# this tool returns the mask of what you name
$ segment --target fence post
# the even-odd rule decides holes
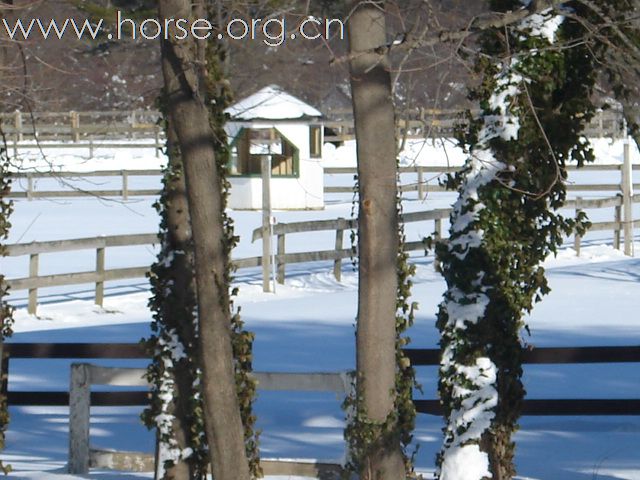
[[[442,219],[437,217],[434,221],[434,235],[435,243],[439,242],[442,237]],[[434,262],[434,268],[437,272],[441,271],[440,267],[440,263],[438,259],[437,255],[435,255]]]
[[[600,138],[604,137],[604,112],[601,108],[598,113],[598,135]]]
[[[574,248],[576,252],[576,256],[580,256],[581,241],[581,237],[576,231],[574,238]],[[577,197],[576,201],[575,218],[577,219],[582,211],[581,206],[582,197]]]
[[[623,215],[624,235],[624,255],[633,256],[633,222],[632,205],[633,197],[632,170],[629,141],[627,137],[624,143],[624,156],[622,174]]]
[[[73,142],[78,142],[79,140],[79,131],[78,131],[80,124],[79,116],[78,112],[74,111],[71,111],[70,114],[71,128],[72,138]]]
[[[15,134],[15,143],[22,142],[24,138],[23,133],[23,124],[22,115],[20,110],[15,110],[14,115],[14,125],[16,133]]]
[[[343,244],[344,230],[339,228],[336,230],[335,247],[336,253],[339,254],[339,251],[343,249]],[[333,271],[335,279],[339,282],[341,281],[341,275],[342,259],[337,257],[334,261]]]
[[[155,157],[159,159],[162,147],[162,145],[160,139],[160,127],[156,125],[155,128]]]
[[[105,248],[101,247],[96,249],[96,272],[98,276],[98,280],[95,285],[95,304],[102,307],[104,302],[104,284],[105,262]]]
[[[37,310],[37,302],[38,290],[35,286],[29,289],[28,297],[28,313],[34,315],[36,314]],[[39,254],[35,253],[30,255],[29,270],[29,276],[32,280],[38,276],[39,264]]]
[[[284,284],[285,280],[285,262],[283,257],[285,254],[285,234],[283,233],[277,235],[277,253],[278,257],[280,257],[277,261],[277,280],[279,284]]]
[[[262,244],[263,242],[262,256],[263,292],[270,292],[271,246],[271,198],[270,193],[271,165],[270,156],[264,155],[261,159],[262,187]]]
[[[619,204],[615,206],[614,211],[614,220],[615,224],[613,241],[615,249],[620,250],[621,243],[622,221],[622,195],[618,193],[617,196],[620,200]]]
[[[8,384],[9,364],[10,358],[8,354],[4,352],[2,342],[0,342],[1,374],[1,384],[0,391],[2,395],[6,397],[8,390]]]
[[[344,393],[346,398],[355,400],[356,396],[356,379],[354,373],[348,372],[341,372],[340,377],[344,386]],[[354,404],[351,401],[345,410],[345,421],[347,425],[353,422],[357,413]],[[342,460],[342,466],[345,466],[352,460],[349,448],[347,444],[345,447],[344,456]]]
[[[417,169],[418,194],[418,199],[423,201],[425,197],[424,192],[424,179],[423,170],[422,166],[418,166]]]
[[[68,469],[70,474],[87,474],[89,470],[90,415],[90,365],[85,363],[75,363],[71,365],[71,372],[69,402],[69,448]]]
[[[131,112],[130,119],[130,123],[129,138],[132,139],[134,138],[134,131],[136,127],[137,121],[136,114],[136,110],[132,110]]]
[[[122,195],[123,201],[127,201],[128,199],[128,174],[127,170],[123,170],[121,171],[122,179]]]
[[[33,198],[34,184],[33,177],[32,173],[28,173],[27,176],[27,198],[30,202]]]

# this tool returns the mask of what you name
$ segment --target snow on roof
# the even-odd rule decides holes
[[[278,85],[269,85],[250,96],[227,108],[226,112],[230,114],[231,118],[237,120],[265,119],[272,120],[300,119],[318,117],[322,116],[321,112],[297,98],[285,92]]]

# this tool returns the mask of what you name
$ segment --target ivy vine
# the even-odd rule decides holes
[[[400,445],[407,475],[412,475],[414,471],[413,459],[415,454],[408,451],[413,438],[412,433],[415,427],[416,410],[413,401],[413,389],[419,387],[415,380],[415,372],[403,350],[411,341],[406,332],[413,325],[418,304],[410,301],[412,282],[416,267],[409,262],[409,256],[404,247],[406,238],[403,223],[399,220],[399,245],[396,264],[397,288],[395,327],[396,335],[396,371],[394,399],[394,407],[383,423],[370,420],[362,401],[363,393],[358,391],[360,382],[356,381],[355,372],[351,375],[357,388],[343,401],[343,408],[347,413],[347,422],[344,433],[349,452],[344,471],[345,478],[349,478],[352,474],[363,471],[363,463],[372,451],[382,448],[395,449]],[[397,215],[400,220],[402,213],[402,205],[400,193],[397,194]],[[352,251],[357,252],[357,233],[352,230]],[[356,198],[354,194],[352,209],[352,216],[356,209]],[[395,181],[399,186],[400,178]],[[355,266],[355,255],[352,259]],[[357,189],[357,175],[355,179]]]
[[[153,397],[151,405],[143,415],[146,425],[158,428],[160,442],[167,447],[165,468],[169,468],[178,460],[184,460],[190,465],[191,479],[205,479],[209,460],[205,433],[200,379],[201,375],[199,355],[196,346],[197,327],[195,289],[193,283],[193,246],[191,240],[178,242],[174,233],[169,229],[167,213],[176,189],[185,189],[179,146],[171,140],[170,125],[164,124],[168,139],[167,150],[170,160],[164,172],[162,195],[156,206],[161,216],[160,234],[161,248],[158,258],[151,270],[150,278],[153,294],[149,304],[155,316],[152,325],[153,336],[145,342],[154,358],[148,369],[147,376],[153,386]],[[208,74],[205,88],[218,170],[223,182],[223,219],[225,232],[224,255],[227,259],[239,239],[234,235],[233,221],[225,211],[230,185],[226,177],[229,158],[228,141],[224,126],[228,119],[225,110],[232,98],[229,82],[224,78],[223,68],[225,52],[222,45],[216,42],[208,42],[206,51]],[[262,475],[259,463],[258,434],[254,429],[256,419],[252,409],[256,391],[256,381],[251,377],[253,333],[246,331],[238,309],[233,307],[233,297],[237,295],[237,287],[230,291],[231,325],[236,384],[241,415],[244,427],[245,445],[251,473],[255,479]],[[177,421],[185,422],[189,437],[180,441],[187,448],[179,448],[173,425]],[[180,418],[176,418],[175,394],[189,396],[188,401],[181,404]],[[228,262],[223,280],[227,286],[232,284],[234,267]],[[159,106],[164,110],[162,98]]]
[[[9,218],[13,210],[13,204],[7,198],[11,188],[11,173],[9,168],[10,164],[5,142],[3,138],[3,144],[0,148],[0,240],[7,240],[11,226]],[[0,362],[3,354],[2,344],[4,340],[12,335],[13,315],[13,309],[5,300],[8,293],[8,287],[4,280],[4,276],[0,273]],[[0,452],[5,446],[5,433],[9,423],[9,414],[6,396],[0,391]],[[10,465],[5,465],[0,459],[0,470],[6,474],[12,471]],[[3,243],[0,243],[0,256],[6,255],[6,249]]]
[[[446,420],[444,446],[437,459],[440,478],[454,478],[462,458],[472,458],[478,469],[467,478],[512,478],[516,472],[513,463],[515,446],[511,438],[515,431],[525,391],[521,381],[523,316],[550,291],[541,262],[561,245],[564,236],[576,231],[582,234],[587,226],[584,215],[569,220],[556,212],[566,199],[566,165],[571,159],[580,165],[593,159],[593,153],[581,133],[594,110],[589,98],[594,80],[593,61],[583,45],[577,42],[573,48],[552,48],[555,34],[561,40],[572,41],[583,34],[579,23],[559,16],[550,9],[505,30],[485,32],[481,40],[482,54],[476,68],[484,81],[471,93],[471,99],[479,102],[483,113],[462,140],[469,153],[469,160],[461,171],[448,179],[448,188],[459,190],[459,198],[452,211],[449,243],[439,243],[436,248],[448,288],[439,309],[437,325],[441,332],[442,358],[439,387]],[[493,10],[503,12],[521,8],[520,0],[495,0],[491,2]],[[473,407],[474,415],[465,415]]]

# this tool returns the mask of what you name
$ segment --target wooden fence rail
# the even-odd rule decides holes
[[[99,468],[110,467],[104,461],[104,454],[99,454],[90,447],[90,425],[91,385],[99,385],[144,387],[147,392],[150,385],[145,377],[147,369],[133,368],[119,368],[99,366],[86,363],[75,363],[71,365],[69,399],[69,474],[87,474],[90,467]],[[351,378],[346,372],[324,373],[253,372],[251,376],[256,380],[258,389],[269,391],[297,391],[334,392],[343,396],[348,394],[352,388]],[[137,454],[139,468],[135,471],[153,471],[154,458],[150,455]],[[110,452],[110,459],[117,458],[116,453]],[[340,465],[333,465],[335,470],[339,469]],[[287,467],[287,473],[291,468],[290,463]],[[304,473],[299,471],[295,475],[301,475]],[[131,451],[127,455],[132,456]]]
[[[131,179],[137,177],[161,177],[162,171],[157,169],[122,170],[83,172],[66,171],[62,172],[15,172],[13,178],[17,184],[24,185],[21,190],[13,188],[7,197],[19,199],[56,198],[88,197],[120,197],[126,201],[129,197],[148,196],[157,196],[162,192],[158,189],[129,188]],[[416,174],[416,182],[400,185],[401,193],[417,192],[418,198],[424,199],[428,193],[443,192],[447,191],[443,186],[431,184],[425,179],[427,175],[432,176],[458,171],[459,167],[407,166],[398,168],[401,174]],[[622,192],[624,181],[623,165],[586,165],[578,170],[575,166],[568,167],[568,171],[621,171],[621,179],[620,183],[582,184],[568,184],[567,189],[571,192]],[[330,167],[324,169],[325,175],[344,175],[349,184],[328,186],[324,187],[324,194],[353,193],[352,177],[356,172],[355,167]],[[71,183],[80,179],[97,177],[108,178],[119,178],[120,189],[92,189],[75,187]],[[36,185],[39,179],[55,179],[70,187],[63,189],[37,190]],[[640,165],[630,165],[629,169],[640,171]],[[631,186],[636,191],[640,191],[640,182]],[[140,148],[152,148],[151,144],[140,144]]]
[[[280,284],[284,284],[285,274],[285,267],[287,263],[299,263],[315,261],[334,260],[333,272],[336,280],[341,281],[342,260],[357,255],[355,247],[344,248],[344,231],[358,230],[358,219],[351,219],[337,218],[339,219],[301,222],[279,223],[273,226],[273,233],[277,238],[277,252],[275,256],[277,275],[277,280]],[[286,253],[286,234],[292,234],[336,230],[335,241],[335,246],[333,250],[310,252]],[[434,221],[434,235],[440,239],[442,235],[442,221],[450,216],[450,209],[435,209],[429,211],[406,213],[401,215],[401,220],[405,223],[424,221]],[[422,241],[406,242],[405,247],[406,251],[426,251],[426,243]],[[253,231],[252,242],[263,238],[263,231],[260,227]]]
[[[12,174],[14,186],[7,197],[12,198],[25,198],[29,200],[40,198],[63,198],[92,196],[97,197],[120,197],[126,201],[129,197],[142,196],[158,196],[161,192],[158,188],[152,189],[131,189],[129,186],[131,177],[154,177],[161,178],[162,169],[130,170],[124,170],[80,172],[67,171],[61,172],[17,172]],[[89,189],[73,187],[72,182],[89,178],[119,178],[120,189]],[[57,180],[64,185],[68,185],[71,189],[41,191],[36,189],[36,182],[41,179],[50,179]],[[26,180],[26,187],[21,190],[15,188],[16,184],[22,185]]]
[[[539,364],[581,364],[604,363],[640,363],[640,346],[613,346],[609,347],[540,348],[523,349],[523,361],[524,365]],[[640,398],[632,399],[525,399],[523,406],[522,415],[640,415]],[[413,366],[439,366],[440,351],[435,349],[404,349]],[[442,406],[438,400],[414,400],[418,412],[439,415],[443,414]]]
[[[447,167],[421,166],[403,166],[398,169],[400,174],[414,174],[418,177],[415,182],[408,184],[400,184],[400,193],[418,192],[418,199],[425,199],[428,193],[440,193],[449,191],[444,187],[437,184],[431,184],[424,179],[427,174],[433,177],[443,174],[454,173],[459,170],[459,167]],[[568,192],[622,192],[624,188],[625,165],[586,165],[582,167],[571,166],[567,167],[568,171],[592,172],[611,171],[619,171],[621,176],[620,183],[615,183],[567,184],[566,187]],[[354,188],[352,178],[357,172],[355,167],[329,167],[324,169],[325,175],[345,175],[345,185],[333,185],[324,187],[324,194],[353,193]],[[640,171],[640,164],[633,164],[629,161],[627,169],[631,171]],[[632,189],[636,191],[640,190],[640,183],[632,184]]]
[[[29,277],[5,279],[10,289],[17,290],[29,289],[28,312],[34,315],[37,311],[38,289],[42,288],[90,283],[95,284],[95,303],[102,306],[104,295],[104,284],[108,281],[144,278],[150,269],[149,265],[110,269],[105,268],[106,248],[119,246],[154,245],[158,242],[157,234],[149,233],[117,236],[110,236],[7,245],[7,256],[29,256]],[[328,220],[284,223],[273,225],[273,232],[276,237],[276,278],[279,283],[284,283],[287,264],[323,261],[333,261],[333,272],[336,279],[340,281],[343,260],[358,254],[352,246],[344,244],[344,232],[358,229],[358,220],[340,218]],[[624,196],[601,199],[579,199],[566,201],[565,209],[575,209],[576,214],[585,209],[615,208],[613,221],[592,223],[590,231],[613,231],[613,243],[615,248],[620,248],[623,236],[627,256],[632,254],[633,229],[640,228],[640,221],[622,217]],[[39,275],[40,254],[79,250],[83,249],[95,250],[96,268],[91,271],[46,275]],[[291,253],[286,251],[286,236],[291,234],[317,232],[320,231],[335,231],[335,242],[332,249]],[[443,239],[443,222],[449,218],[451,209],[436,209],[427,211],[404,213],[401,218],[404,223],[434,221],[433,240]],[[262,265],[262,257],[232,259],[237,269],[258,267]],[[424,239],[405,242],[405,249],[410,252],[427,251]],[[262,228],[253,230],[252,241],[262,239]],[[574,246],[579,256],[582,238],[577,235],[574,240]],[[640,203],[640,194],[630,197],[630,203]]]
[[[400,113],[397,125],[397,133],[399,137],[416,138],[436,138],[453,135],[459,127],[468,123],[461,110],[446,110],[418,108],[404,114]],[[621,113],[613,110],[600,110],[586,126],[584,134],[589,137],[600,137],[623,138],[626,133],[626,123]],[[341,142],[354,139],[355,135],[353,123],[353,113],[351,109],[337,109],[330,112],[328,118],[324,123],[328,130],[325,134],[325,140],[331,142]],[[472,110],[471,114],[475,116],[479,114],[481,110]]]
[[[17,144],[26,140],[69,140],[75,142],[83,140],[96,140],[130,138],[160,137],[164,134],[159,123],[161,112],[153,110],[62,112],[23,112],[18,110],[10,113],[0,113],[0,121],[7,139]],[[466,121],[461,111],[427,109],[421,108],[400,117],[397,127],[400,135],[415,138],[450,136],[454,133],[457,127]],[[597,113],[585,130],[586,136],[621,138],[625,133],[625,123],[621,113],[611,110],[605,110]],[[324,123],[327,130],[325,141],[340,142],[354,138],[352,111],[348,109],[329,111]]]
[[[115,368],[100,367],[87,364],[74,364],[71,368],[70,392],[14,392],[7,389],[8,384],[10,359],[27,358],[148,358],[141,344],[69,344],[7,343],[2,346],[2,387],[10,405],[70,405],[70,473],[86,473],[90,467],[106,467],[106,459],[123,467],[122,459],[138,454],[107,452],[91,449],[89,441],[89,422],[91,405],[127,406],[148,404],[148,386],[143,369]],[[523,349],[523,360],[525,365],[546,364],[640,363],[640,346],[598,346],[594,347],[546,348]],[[523,407],[523,415],[640,415],[640,399],[598,399],[572,398],[568,399],[525,399]],[[351,377],[344,373],[255,373],[259,388],[273,390],[331,391],[344,395],[351,391]],[[440,362],[440,349],[415,349],[411,348],[405,351],[413,367],[438,366]],[[282,465],[270,465],[270,474],[301,474],[312,469],[325,468],[338,469],[338,464],[288,465],[285,472]],[[435,415],[442,415],[442,409],[439,401],[434,399],[414,399],[418,412]],[[91,392],[91,384],[142,386],[145,390],[120,392]],[[138,462],[144,466],[153,465],[153,460],[149,457],[142,460],[137,456]]]

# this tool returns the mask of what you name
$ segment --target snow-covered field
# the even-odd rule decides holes
[[[345,261],[342,283],[333,279],[329,262],[288,267],[286,285],[278,287],[276,295],[262,293],[258,270],[238,271],[239,296],[237,300],[248,328],[256,332],[254,369],[262,371],[342,371],[354,368],[354,321],[356,313],[357,276]],[[569,247],[546,262],[552,291],[528,318],[532,335],[525,340],[536,346],[640,345],[640,260],[624,256],[610,247],[610,232],[588,235],[579,259]],[[622,417],[523,417],[517,438],[519,478],[541,480],[640,479],[640,416]],[[15,292],[10,300],[18,307],[13,342],[135,342],[149,333],[148,292],[144,280],[108,285],[104,308],[92,305],[92,286],[44,290],[37,318],[28,315],[24,306],[27,292]],[[260,392],[256,405],[263,457],[310,458],[338,461],[343,454],[341,399],[332,394],[284,392]],[[17,202],[9,243],[156,231],[158,218],[151,206],[153,198],[139,198],[125,203],[84,198],[75,200]],[[67,452],[67,408],[12,407],[7,447],[0,456],[15,468],[9,478],[50,479],[124,479],[142,476],[117,472],[92,472],[88,478],[64,475]],[[640,398],[640,369],[634,364],[611,364],[607,365],[531,366],[524,371],[529,398]],[[154,436],[139,423],[140,408],[92,408],[92,446],[152,452]],[[431,257],[414,257],[418,266],[413,294],[421,309],[411,333],[413,347],[437,347],[435,311],[446,286],[433,267]],[[12,360],[9,387],[14,390],[66,390],[69,382],[68,360]],[[441,419],[420,414],[415,435],[418,445],[417,466],[429,478],[440,443]],[[42,255],[41,274],[94,268],[93,252],[85,256],[76,254]],[[241,238],[236,257],[255,255],[261,246],[250,243],[250,233],[259,223],[259,212],[232,212]],[[143,265],[153,261],[154,251],[149,247],[107,250],[107,267]],[[322,212],[276,212],[277,221],[348,217],[351,205],[338,198]],[[287,237],[287,249],[332,248],[333,236],[331,232]],[[435,195],[426,201],[407,200],[404,206],[407,212],[450,205],[451,195]],[[420,367],[418,373],[425,392],[416,398],[436,398],[436,368]],[[25,276],[28,262],[23,258],[2,258],[0,268],[9,277]],[[112,168],[141,168],[131,158],[150,163],[158,161],[136,150],[129,159],[122,153],[108,165]],[[432,233],[433,222],[408,226],[409,240]],[[612,161],[620,161],[620,143],[602,147]],[[441,149],[428,151],[434,165],[445,161]],[[104,362],[109,365],[144,366],[144,362]]]

